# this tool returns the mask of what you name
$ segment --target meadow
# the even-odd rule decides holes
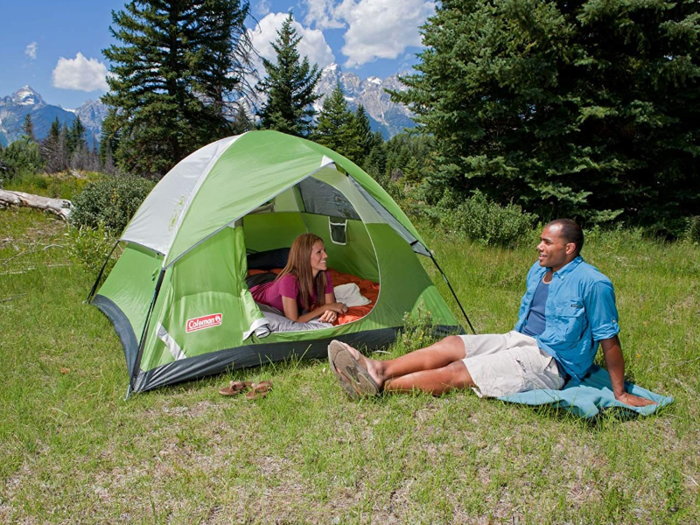
[[[534,408],[481,399],[467,391],[436,398],[425,395],[385,396],[359,402],[348,401],[324,361],[294,361],[239,371],[132,396],[126,401],[127,373],[121,346],[110,323],[97,309],[83,302],[95,278],[69,257],[68,225],[51,216],[27,208],[0,211],[0,523],[334,523],[444,523],[575,524],[700,523],[700,380],[700,247],[684,242],[670,243],[648,239],[636,230],[590,231],[583,255],[615,282],[628,378],[646,388],[675,398],[675,403],[655,416],[628,420],[610,412],[590,423],[553,408]],[[535,258],[534,245],[510,250],[489,248],[419,225],[479,333],[511,330],[524,287],[524,275]],[[224,398],[217,391],[231,379],[272,380],[275,389],[265,399]],[[462,316],[438,273],[425,266],[457,315]],[[407,351],[400,342],[377,356],[385,358]]]

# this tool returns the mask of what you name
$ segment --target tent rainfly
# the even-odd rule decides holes
[[[433,256],[407,217],[385,191],[355,164],[329,149],[309,141],[272,131],[253,131],[209,144],[178,163],[157,185],[143,203],[119,239],[124,250],[98,292],[99,275],[89,298],[112,322],[124,348],[130,379],[128,393],[143,391],[236,368],[250,367],[295,356],[322,357],[332,338],[373,349],[391,343],[402,326],[405,312],[414,312],[421,302],[430,311],[441,333],[463,332],[416,256]],[[347,324],[314,330],[270,332],[268,322],[246,287],[247,255],[291,246],[295,237],[308,231],[323,237],[332,269],[379,283],[379,296],[368,315]]]

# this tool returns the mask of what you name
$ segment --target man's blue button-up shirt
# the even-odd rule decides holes
[[[540,348],[554,357],[558,364],[573,378],[581,380],[593,363],[600,340],[610,339],[619,333],[618,317],[613,286],[610,280],[594,267],[586,262],[579,256],[553,274],[545,309],[546,326],[544,331],[536,338]],[[538,284],[549,268],[541,267],[537,261],[531,268],[527,277],[527,290],[522,299],[519,311],[519,318],[514,329],[520,331],[525,323]]]

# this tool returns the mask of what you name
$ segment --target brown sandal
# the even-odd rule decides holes
[[[246,399],[250,400],[254,400],[260,398],[266,397],[272,388],[272,383],[269,381],[263,381],[259,383],[253,383],[251,386],[251,391],[246,393]]]
[[[228,387],[220,389],[219,393],[224,396],[230,396],[237,395],[241,393],[245,390],[253,386],[253,383],[248,381],[231,381]]]

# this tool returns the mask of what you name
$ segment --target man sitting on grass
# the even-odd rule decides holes
[[[479,396],[498,397],[536,389],[561,389],[570,378],[581,380],[592,366],[598,345],[602,347],[615,398],[625,404],[638,407],[654,403],[624,391],[624,361],[618,337],[619,330],[614,291],[611,281],[594,267],[586,263],[579,254],[584,242],[582,228],[571,219],[557,219],[544,228],[537,249],[540,256],[527,275],[527,290],[521,301],[518,320],[513,331],[503,334],[449,336],[429,347],[412,352],[393,360],[381,361],[365,358],[355,349],[339,341],[332,341],[328,349],[331,368],[348,394],[354,398],[386,392],[410,392],[415,389],[437,395],[456,389],[473,388]]]

